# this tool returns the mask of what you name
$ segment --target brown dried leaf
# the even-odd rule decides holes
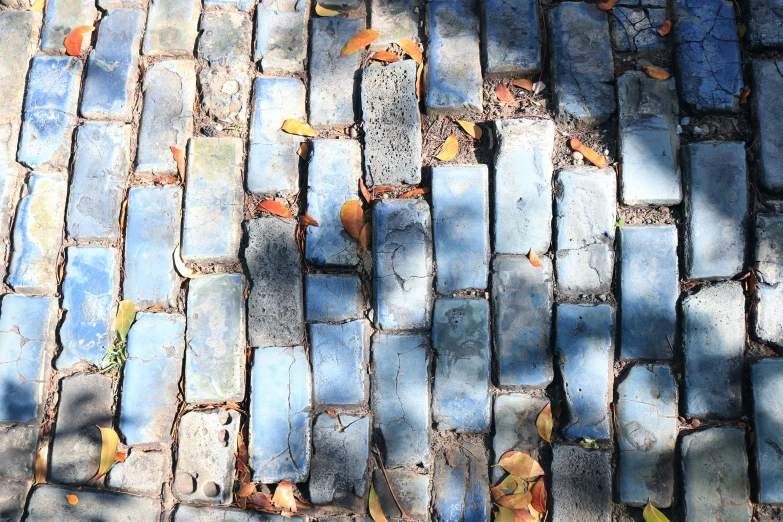
[[[174,159],[177,165],[178,172],[184,183],[185,178],[186,166],[186,162],[185,151],[180,148],[175,146],[171,146],[170,148]]]
[[[268,493],[256,492],[247,497],[247,506],[257,510],[269,513],[279,513],[280,509],[275,508],[272,503],[272,495]]]
[[[507,475],[502,481],[495,486],[490,488],[494,500],[504,496],[513,493],[519,486],[517,479],[514,475]]]
[[[591,148],[584,145],[576,138],[572,138],[570,141],[570,145],[573,150],[579,152],[589,161],[599,168],[604,168],[607,164],[607,160]]]
[[[480,126],[473,122],[461,120],[455,120],[465,132],[478,141],[482,138],[483,132]]]
[[[48,446],[44,446],[36,453],[36,457],[34,465],[34,485],[44,483],[46,482],[48,465],[47,467]]]
[[[671,77],[671,73],[662,69],[648,64],[643,64],[642,68],[649,76],[655,79],[663,81],[667,80]]]
[[[340,215],[341,221],[345,229],[352,238],[358,241],[360,234],[365,223],[363,209],[359,200],[350,200],[341,207]]]
[[[507,87],[502,83],[498,83],[495,89],[495,93],[499,100],[511,104],[517,104],[517,103],[513,95]]]
[[[743,87],[740,94],[739,101],[740,104],[744,104],[747,103],[751,90],[749,87]]]
[[[359,185],[360,191],[365,201],[365,202],[369,204],[372,200],[373,198],[369,191],[368,190],[365,183],[364,182],[363,178],[359,177]]]
[[[551,403],[548,403],[540,413],[536,421],[536,426],[539,436],[544,440],[551,443],[551,437],[553,429],[553,418],[552,414]]]
[[[431,189],[427,188],[418,188],[406,192],[399,195],[397,199],[403,199],[412,197],[429,193]]]
[[[309,159],[310,149],[310,143],[306,141],[301,143],[297,150],[297,153],[300,157],[301,158],[306,161]]]
[[[544,481],[543,479],[539,479],[533,486],[531,493],[532,497],[531,502],[531,507],[542,514],[547,511],[547,493]]]
[[[73,29],[64,40],[64,45],[67,53],[71,56],[80,56],[84,37],[84,33],[94,31],[94,26],[82,25],[84,26],[79,26]]]
[[[667,19],[657,31],[660,36],[665,36],[669,34],[672,28],[672,21]]]
[[[358,243],[356,253],[358,254],[363,250],[369,248],[370,243],[371,239],[371,228],[369,223],[365,223],[361,229],[357,243]]]
[[[285,218],[292,218],[293,216],[288,208],[282,204],[274,200],[264,200],[258,204],[257,209],[259,211],[265,211],[277,216]]]
[[[604,2],[597,4],[598,8],[603,11],[607,11],[611,9],[617,4],[618,0],[608,0]]]
[[[316,137],[316,132],[309,124],[296,119],[286,119],[283,123],[281,130],[290,134],[291,134],[309,137]]]
[[[316,2],[315,11],[318,16],[323,17],[333,17],[339,15],[341,12],[329,9],[322,6]]]
[[[445,140],[440,151],[436,156],[437,159],[441,161],[448,161],[454,158],[458,153],[459,147],[457,139],[455,135],[451,134]]]
[[[307,215],[300,216],[299,219],[299,224],[304,227],[307,226],[311,226],[318,227],[319,225],[318,221],[317,221],[309,215],[305,214]]]
[[[400,57],[390,52],[386,51],[377,51],[371,58],[371,59],[380,61],[388,63],[392,63],[400,61]]]
[[[423,63],[423,56],[421,51],[418,45],[412,41],[408,39],[404,39],[397,42],[404,52],[420,65]]]
[[[251,482],[245,482],[240,486],[237,494],[239,498],[244,498],[248,497],[253,494],[256,490],[256,485]]]
[[[531,248],[528,255],[529,261],[533,267],[540,268],[542,267],[542,264],[539,258],[533,249]]]
[[[385,516],[382,510],[381,506],[380,501],[374,487],[371,486],[369,497],[369,512],[374,522],[388,522],[388,520]]]
[[[74,505],[78,504],[79,500],[77,495],[73,494],[66,494],[66,497],[67,501],[70,505]]]
[[[281,481],[276,488],[273,496],[271,502],[275,505],[287,511],[296,512],[297,508],[296,502],[294,496],[292,483],[289,481]]]
[[[531,80],[525,79],[516,79],[511,82],[512,86],[513,85],[531,92],[534,90],[533,84]]]
[[[499,505],[514,510],[526,509],[531,504],[532,496],[530,492],[526,492],[524,493],[508,495],[502,497],[495,501]]]
[[[372,29],[366,29],[361,31],[360,31],[350,38],[341,51],[339,56],[344,57],[353,54],[367,46],[379,37],[380,33]]]
[[[532,514],[525,510],[513,510],[514,516],[514,522],[536,522],[536,518]]]
[[[513,511],[507,508],[503,507],[498,507],[499,511],[495,514],[494,518],[494,522],[515,522],[515,516]]]
[[[510,451],[505,453],[498,463],[508,472],[522,478],[530,478],[544,475],[544,471],[536,460],[526,453],[518,451]]]

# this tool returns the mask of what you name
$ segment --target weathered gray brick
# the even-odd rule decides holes
[[[779,351],[783,348],[783,317],[779,312],[783,306],[783,284],[773,285],[759,284],[753,297],[753,304],[750,317],[752,327],[751,332],[756,339],[762,342],[770,344],[774,348]]]
[[[41,48],[45,50],[64,50],[64,40],[72,30],[79,26],[93,26],[98,13],[94,0],[50,0],[46,6],[46,14],[41,39]],[[83,41],[81,48],[86,49],[90,44],[90,39],[88,35]]]
[[[392,43],[405,39],[418,41],[419,7],[411,0],[370,0],[370,13],[371,27],[382,34],[372,45],[385,47]]]
[[[9,248],[12,221],[20,194],[20,187],[23,170],[21,166],[15,162],[20,125],[16,122],[9,122],[0,124],[0,280],[5,279],[7,255]]]
[[[3,468],[0,472],[0,479],[28,480],[34,476],[34,464],[40,429],[36,424],[24,425],[20,424],[0,425],[0,458]],[[5,515],[2,506],[0,506],[0,514]]]
[[[87,520],[101,520],[105,522],[154,522],[160,519],[161,513],[161,505],[158,499],[141,497],[80,488],[76,489],[71,489],[47,485],[39,485],[34,489],[27,507],[27,516],[25,520],[31,522],[45,522],[53,520],[60,522],[83,522]],[[79,499],[78,503],[71,505],[65,496],[70,494],[75,495]]]
[[[369,378],[367,374],[370,354],[370,324],[363,320],[358,320],[340,324],[309,324],[310,353],[313,365],[313,402],[320,406],[340,406],[361,408],[366,405],[369,397]]]
[[[484,73],[490,75],[517,75],[534,73],[542,68],[542,60],[539,25],[540,15],[539,3],[534,0],[487,0],[481,4],[484,29],[482,33],[482,53],[485,66]]]
[[[549,402],[547,398],[520,393],[498,395],[495,399],[493,413],[495,432],[492,440],[493,462],[498,462],[507,451],[522,451],[538,459],[538,451],[543,440],[538,433],[536,422],[541,412]],[[492,467],[491,476],[494,482],[501,479],[506,473],[502,467]]]
[[[755,233],[754,266],[761,281],[768,284],[777,284],[783,281],[783,215],[765,214],[757,214],[755,222]]]
[[[447,444],[435,457],[433,478],[432,509],[435,520],[490,521],[490,505],[488,465],[484,449],[476,444]]]
[[[200,37],[198,41],[198,57],[207,61],[209,65],[222,65],[227,66],[237,62],[245,62],[249,61],[252,22],[249,16],[243,13],[227,11],[210,11],[204,13],[201,18],[200,31]]]
[[[634,52],[665,48],[665,38],[657,32],[667,18],[665,9],[638,8],[619,6],[611,12],[615,15],[610,17],[611,34],[613,46],[615,51]]]
[[[379,499],[382,511],[392,522],[396,522],[404,520],[400,507],[404,510],[406,515],[416,520],[427,520],[429,511],[429,484],[430,478],[428,474],[423,474],[407,469],[388,469],[384,475],[384,470],[376,469],[373,473],[373,483]],[[389,489],[390,482],[394,495]],[[396,502],[399,501],[399,508]]]
[[[612,486],[611,453],[604,451],[590,451],[577,446],[569,446],[562,444],[554,444],[553,451],[550,498],[551,521],[556,522],[610,522],[612,518]]]
[[[198,33],[198,24],[201,11],[201,2],[197,0],[156,0],[150,4],[143,49],[144,55],[179,54],[192,56]]]
[[[759,501],[763,503],[779,504],[783,502],[783,468],[780,464],[781,457],[779,450],[783,445],[783,422],[783,367],[781,359],[767,358],[751,364],[751,375],[754,404],[755,454],[758,477],[758,487]]]
[[[354,83],[361,64],[361,53],[355,53],[346,57],[338,57],[344,44],[365,25],[358,19],[350,20],[339,17],[328,18],[314,18],[312,22],[310,66],[309,112],[311,125],[318,126],[350,125],[355,121],[354,106],[354,96],[358,86]]]
[[[254,61],[260,61],[261,68],[265,74],[276,73],[303,73],[307,54],[307,12],[303,9],[296,11],[280,11],[271,7],[263,8],[259,6],[256,10],[256,36],[254,52]]]
[[[5,11],[0,13],[0,34],[4,35],[4,44],[0,49],[0,90],[3,94],[3,102],[0,106],[0,123],[5,123],[11,121],[20,121],[25,89],[25,82],[21,79],[26,78],[30,60],[37,50],[38,36],[42,17],[41,13],[33,12],[23,12]]]
[[[306,308],[305,312],[307,321],[314,322],[339,322],[362,317],[365,306],[361,282],[358,277],[351,275],[325,274],[308,274],[305,278],[305,298]]]
[[[0,479],[0,514],[9,522],[18,522],[23,518],[29,490],[33,481],[22,481],[4,480]]]
[[[161,493],[163,483],[168,481],[172,468],[170,450],[158,451],[145,451],[134,447],[127,453],[126,458],[123,462],[115,462],[107,478],[107,484],[109,488],[124,492],[153,497],[158,497]]]
[[[295,516],[289,519],[285,518],[281,515],[273,515],[262,512],[253,511],[245,509],[198,506],[192,506],[183,504],[179,504],[174,515],[174,522],[284,522],[291,520],[298,522],[303,522],[305,519]]]
[[[780,13],[778,6],[774,1],[766,0],[749,0],[746,5],[746,13],[743,13],[747,21],[747,39],[752,47],[779,47],[783,46],[783,14]]]

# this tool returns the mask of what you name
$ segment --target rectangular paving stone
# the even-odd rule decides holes
[[[180,54],[192,56],[198,34],[198,24],[201,13],[201,2],[197,0],[156,0],[150,3],[143,49],[144,55]]]
[[[78,366],[89,365],[100,366],[102,361],[114,339],[114,324],[116,313],[114,303],[118,300],[119,274],[119,258],[117,249],[106,247],[77,246],[67,248],[65,274],[62,287],[64,317],[59,333],[62,350],[56,360],[55,366],[60,371],[72,369]]]
[[[494,352],[497,363],[497,385],[502,388],[517,388],[521,387],[544,388],[552,381],[554,376],[552,352],[550,346],[553,294],[553,272],[551,259],[541,256],[542,268],[533,267],[526,256],[496,256],[493,262],[492,283]]]
[[[748,182],[743,142],[703,142],[688,145],[684,153],[686,178],[684,205],[684,256],[685,278],[690,279],[709,279],[730,278],[744,270],[748,214]]]
[[[555,127],[552,121],[529,119],[514,119],[495,122],[495,135],[498,141],[494,165],[494,252],[499,253],[527,255],[531,248],[539,254],[549,250],[552,233],[552,178],[553,166],[552,159],[555,135]]]
[[[67,193],[67,182],[65,173],[46,174],[33,172],[28,175],[25,195],[18,204],[13,234],[12,248],[6,281],[16,292],[35,294],[54,294],[57,290],[57,266],[62,240],[62,233]]]
[[[429,512],[429,484],[430,478],[428,474],[421,474],[409,469],[388,469],[385,476],[383,470],[377,469],[373,473],[373,484],[378,496],[383,513],[393,522],[404,520],[403,515],[398,506],[395,497],[408,517],[418,520],[426,520]],[[390,482],[395,495],[393,496],[389,488]]]
[[[492,440],[492,462],[498,462],[507,451],[522,451],[539,460],[539,448],[542,442],[536,427],[536,422],[541,412],[549,402],[548,398],[535,396],[525,393],[515,393],[499,395],[495,398],[493,412],[495,431]],[[491,468],[491,475],[493,484],[507,474],[503,468],[497,466]]]
[[[303,286],[299,251],[295,237],[295,224],[286,222],[276,218],[261,218],[247,221],[246,228],[248,242],[245,252],[245,260],[250,278],[250,291],[248,299],[248,332],[250,345],[255,347],[272,346],[291,346],[301,344],[304,337]]]
[[[747,40],[751,47],[779,47],[783,46],[783,16],[774,0],[749,0],[744,6],[746,10],[745,14],[747,22]]]
[[[101,454],[101,432],[95,427],[112,428],[113,381],[110,377],[100,374],[78,373],[62,379],[57,416],[49,463],[49,479],[54,483],[79,485],[88,483],[97,473]]]
[[[783,170],[780,166],[783,161],[783,154],[775,131],[783,117],[783,108],[776,102],[783,91],[783,60],[764,60],[756,59],[752,61],[753,93],[751,101],[754,117],[757,160],[757,180],[765,190],[776,192],[783,191]],[[751,0],[751,5],[758,2]],[[783,28],[780,32],[783,39]],[[783,26],[783,19],[779,23]],[[754,26],[750,21],[749,26]]]
[[[39,425],[33,424],[24,425],[15,424],[0,426],[0,460],[5,466],[0,472],[0,478],[26,481],[34,477],[34,464],[40,429]],[[4,514],[1,500],[0,502],[0,515]]]
[[[128,358],[124,366],[123,387],[120,410],[120,429],[127,444],[160,443],[168,445],[171,441],[171,431],[178,409],[177,397],[182,373],[182,364],[185,348],[185,318],[182,314],[153,313],[138,313],[128,335]]]
[[[391,334],[380,332],[373,336],[372,406],[374,432],[381,437],[385,451],[384,462],[387,467],[404,466],[420,466],[429,467],[430,453],[429,428],[430,424],[430,398],[429,385],[430,349],[428,339],[423,334]]]
[[[33,481],[24,481],[0,480],[0,516],[4,517],[10,522],[19,522],[24,514],[28,493]]]
[[[67,233],[69,238],[77,240],[100,240],[117,241],[120,234],[119,220],[124,197],[130,162],[128,155],[131,139],[131,125],[117,123],[96,123],[86,122],[78,129],[72,171],[71,184],[67,212]]]
[[[697,291],[684,297],[682,301],[682,338],[685,367],[685,399],[684,414],[702,418],[732,419],[741,416],[742,399],[741,395],[745,333],[744,297],[741,284],[737,282],[723,282],[699,287]]]
[[[427,328],[431,325],[432,295],[432,239],[430,211],[427,202],[423,200],[380,200],[374,206],[372,238],[373,263],[375,268],[374,284],[375,326],[380,329],[389,330]]]
[[[427,113],[442,115],[464,113],[474,113],[482,110],[483,99],[482,78],[479,39],[479,21],[476,12],[476,3],[472,0],[460,0],[456,2],[445,0],[439,0],[427,4],[427,15],[426,28],[429,41],[427,49],[427,67],[424,72],[424,91],[423,95]]]
[[[552,522],[610,522],[612,510],[612,484],[611,453],[604,451],[590,451],[577,446],[570,446],[562,444],[555,444],[553,450],[550,498],[550,513]]]
[[[308,477],[311,457],[312,383],[307,356],[302,345],[289,348],[259,348],[255,350],[251,377],[250,436],[248,443],[249,463],[254,472],[253,482],[276,483],[286,480],[296,483],[305,482]]]
[[[626,226],[618,229],[618,245],[620,288],[620,358],[625,359],[640,359],[669,360],[674,358],[672,345],[675,341],[677,321],[677,303],[679,296],[679,284],[677,250],[677,230],[675,226]]]
[[[346,201],[359,199],[359,181],[362,175],[361,157],[362,153],[360,143],[355,140],[312,140],[311,145],[311,152],[308,176],[307,213],[318,222],[319,227],[306,227],[306,242],[305,257],[309,263],[322,266],[353,266],[358,263],[357,242],[348,233],[342,223],[340,216],[341,208]]]
[[[295,152],[303,141],[302,137],[283,132],[280,128],[286,119],[306,120],[305,103],[306,92],[302,82],[294,78],[262,78],[256,78],[254,85],[253,104],[250,123],[247,174],[247,190],[257,195],[293,194],[299,190],[299,158]]]
[[[207,61],[208,65],[212,66],[217,65],[230,66],[234,64],[249,61],[251,41],[252,22],[249,16],[245,13],[230,11],[208,11],[202,15],[200,25],[200,35],[197,52],[199,58]]]
[[[739,97],[743,83],[737,22],[733,4],[726,0],[676,0],[674,10],[674,24],[673,33],[678,85],[683,102],[691,109],[700,112],[715,111],[739,111]]]
[[[135,171],[139,174],[177,174],[177,166],[169,147],[174,146],[184,150],[188,140],[193,135],[193,109],[196,96],[196,79],[194,62],[185,60],[165,60],[157,63],[146,69],[142,90],[144,94],[143,110],[140,123]],[[170,20],[178,25],[183,22],[179,16]],[[151,34],[148,25],[147,38]],[[179,32],[179,27],[171,32]]]
[[[307,56],[307,14],[304,9],[290,12],[277,10],[271,7],[263,8],[259,6],[256,10],[256,35],[253,59],[259,63],[264,74],[275,74],[284,73],[295,74],[304,72],[304,66]]]
[[[539,71],[542,66],[542,59],[539,29],[540,10],[538,2],[531,0],[487,0],[481,4],[482,19],[484,28],[482,32],[482,55],[485,75],[516,75],[529,74]]]
[[[753,297],[751,311],[749,319],[751,328],[750,332],[756,340],[769,345],[780,353],[783,348],[783,318],[779,312],[783,306],[783,285],[773,285],[759,284]]]
[[[783,359],[765,358],[751,364],[751,376],[754,402],[755,456],[758,475],[758,489],[759,501],[763,503],[778,504],[783,503],[783,468],[780,464],[781,456],[779,450],[783,445],[783,387]]]
[[[5,11],[0,13],[0,34],[4,34],[4,44],[0,50],[0,90],[3,94],[3,102],[0,106],[0,123],[5,123],[11,121],[20,122],[25,90],[25,83],[21,78],[26,78],[31,58],[37,50],[38,36],[41,24],[42,14],[35,12],[23,12]]]
[[[180,220],[182,200],[182,188],[173,185],[161,187],[135,187],[130,189],[128,193],[127,224],[125,240],[125,253],[123,295],[124,299],[134,301],[138,310],[154,306],[161,306],[165,308],[176,307],[180,284],[180,277],[175,270],[173,262],[173,253],[180,241]]]
[[[748,462],[745,447],[745,435],[742,430],[731,427],[724,427],[692,432],[684,437],[681,444],[682,466],[684,489],[683,497],[685,518],[687,522],[702,520],[728,520],[740,522],[749,522],[751,518],[751,510],[748,474]]]
[[[373,42],[372,46],[387,46],[392,43],[397,42],[403,39],[408,39],[416,42],[418,38],[419,8],[412,0],[370,0],[370,26],[382,35]]]
[[[757,214],[755,221],[754,266],[762,282],[770,284],[777,284],[783,281],[783,216],[771,214]]]
[[[79,26],[93,26],[98,14],[94,0],[52,0],[46,4],[44,25],[41,36],[41,49],[46,50],[65,50],[64,40],[71,32],[75,28]],[[90,44],[89,36],[83,39],[81,49],[85,50]]]
[[[363,70],[361,87],[365,166],[369,185],[385,185],[417,184],[421,182],[421,127],[418,101],[416,92],[417,64],[412,60],[405,60],[382,67],[368,67]]]
[[[674,478],[675,448],[678,431],[676,382],[669,366],[648,366],[634,365],[617,387],[618,399],[616,408],[619,452],[618,479],[620,502],[640,506],[645,505],[648,501],[657,507],[666,508],[672,504],[674,492]]]
[[[18,161],[32,168],[46,168],[52,170],[63,170],[67,168],[70,156],[73,131],[77,123],[77,108],[82,70],[82,62],[75,58],[59,56],[39,56],[32,59],[24,107],[24,121],[19,146]]]
[[[306,520],[297,516],[290,518],[286,518],[281,515],[276,515],[235,508],[209,507],[203,506],[191,506],[183,504],[179,504],[176,509],[173,520],[175,522],[284,522],[292,520],[298,522]]]
[[[623,7],[619,6],[611,12],[615,15],[609,18],[611,30],[612,42],[614,50],[625,52],[635,52],[665,48],[665,39],[657,31],[667,19],[665,9]]]
[[[487,287],[490,255],[489,218],[488,170],[484,164],[474,166],[437,166],[432,169],[433,230],[438,293],[447,294],[471,288],[483,289]]]
[[[309,484],[310,499],[313,504],[338,506],[359,513],[366,513],[366,497],[369,487],[368,466],[370,427],[370,416],[359,417],[347,415],[340,415],[340,422],[345,429],[338,431],[335,418],[327,414],[321,414],[316,417],[313,427],[313,451]]]
[[[130,121],[136,100],[136,91],[139,72],[139,49],[144,22],[144,12],[140,9],[113,9],[108,11],[108,16],[102,17],[95,49],[90,53],[87,63],[87,75],[85,81],[80,112],[83,117],[91,119],[106,119]]]
[[[563,2],[550,10],[549,18],[552,64],[553,101],[558,118],[563,121],[573,120],[589,123],[599,123],[608,120],[615,110],[614,71],[607,18],[606,14],[593,4],[578,2]]]
[[[216,274],[191,280],[188,292],[187,313],[187,349],[185,359],[185,400],[191,403],[218,402],[241,402],[244,398],[246,349],[245,333],[246,329],[245,304],[245,280],[243,274]]]
[[[490,427],[491,393],[489,387],[490,373],[489,308],[488,301],[481,299],[468,299],[450,298],[437,300],[433,314],[432,342],[435,355],[434,381],[432,388],[432,414],[439,431],[454,430],[458,432],[486,432]]]
[[[361,65],[361,52],[345,57],[339,57],[341,49],[350,38],[365,26],[358,19],[350,20],[339,17],[313,18],[310,45],[309,123],[314,126],[352,125],[355,119],[354,106],[355,92],[358,88],[356,77]]]
[[[316,322],[339,322],[363,317],[364,307],[364,300],[361,282],[358,277],[351,275],[327,274],[306,274],[305,279],[305,313],[307,321]]]
[[[576,296],[580,294],[603,294],[610,291],[613,276],[616,203],[616,172],[610,168],[599,169],[592,167],[569,167],[559,171],[555,183],[555,212],[556,242],[555,265],[559,292],[568,296]]]
[[[138,447],[133,447],[126,455],[125,462],[115,462],[107,478],[107,484],[109,488],[124,492],[147,496],[156,497],[160,495],[164,482],[168,482],[172,467],[169,448],[162,451],[143,451]]]
[[[563,425],[562,432],[567,439],[589,438],[605,440],[611,438],[611,413],[614,348],[614,308],[609,305],[592,305],[558,304],[556,308],[556,337],[555,352],[557,363],[564,385],[567,420]]]
[[[72,489],[47,485],[39,485],[32,492],[27,509],[27,516],[25,520],[31,522],[45,522],[53,520],[60,522],[83,522],[87,520],[101,520],[105,522],[155,522],[161,517],[161,505],[158,499],[141,497],[80,488]],[[79,500],[77,504],[71,506],[65,495],[76,495]]]
[[[447,444],[444,449],[438,452],[435,457],[433,478],[432,501],[432,512],[436,520],[451,521],[490,521],[490,504],[489,479],[487,474],[488,464],[483,447],[473,444],[465,445]]]
[[[320,406],[342,406],[359,408],[367,404],[369,396],[369,378],[367,374],[370,352],[370,325],[362,319],[341,324],[309,324],[310,351],[313,367],[313,403]]]
[[[59,311],[58,300],[53,297],[30,297],[10,294],[4,297],[1,302],[0,313],[0,421],[26,422],[36,419],[42,411],[47,370],[56,347],[56,329]]]

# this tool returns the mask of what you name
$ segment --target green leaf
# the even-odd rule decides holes
[[[512,510],[505,507],[499,506],[499,510],[496,515],[495,513],[494,522],[514,522],[515,518],[514,513]]]
[[[599,445],[597,439],[587,438],[578,441],[578,444],[582,447],[586,449],[599,449]]]
[[[136,311],[135,305],[132,301],[124,300],[119,303],[115,324],[115,329],[118,336],[121,341],[125,341],[130,328],[135,319]]]
[[[615,224],[616,227],[623,227],[624,225],[624,221],[620,218],[619,220],[618,218]]]
[[[643,513],[643,517],[646,522],[670,522],[668,518],[662,513],[657,509],[648,501],[648,503],[645,507]]]

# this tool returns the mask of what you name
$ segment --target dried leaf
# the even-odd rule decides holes
[[[617,4],[618,0],[607,0],[607,1],[597,4],[598,8],[603,11],[607,11],[611,9]]]
[[[493,498],[496,499],[509,494],[513,493],[519,486],[517,479],[514,475],[507,475],[502,481],[495,486],[490,488]]]
[[[507,495],[500,498],[495,502],[499,505],[513,510],[526,509],[531,503],[532,497],[531,493],[527,492],[526,493]]]
[[[417,100],[421,101],[422,85],[422,81],[423,65],[419,65],[418,68],[417,72],[416,89]]]
[[[276,488],[272,499],[272,503],[287,511],[296,512],[297,508],[293,492],[293,484],[289,481],[281,481]]]
[[[669,34],[671,30],[672,26],[672,21],[667,19],[657,31],[660,36],[665,36]]]
[[[166,176],[168,177],[158,178],[154,179],[156,187],[157,186],[162,186],[169,185],[175,183],[176,183],[178,178],[175,176]]]
[[[124,231],[127,214],[127,212],[128,198],[126,197],[123,201],[121,209],[120,216],[119,224],[120,232]]]
[[[593,438],[586,438],[578,441],[578,445],[584,448],[593,450],[595,449],[599,449],[599,445],[597,440]]]
[[[372,29],[367,29],[360,31],[350,38],[340,52],[340,57],[349,56],[366,47],[380,36],[380,33]]]
[[[134,302],[129,300],[124,300],[119,302],[115,323],[115,329],[116,333],[123,342],[126,339],[127,335],[136,315],[136,308]]]
[[[306,161],[309,159],[310,147],[310,143],[306,141],[301,143],[297,150],[297,153],[300,157],[301,158]]]
[[[553,427],[553,419],[551,405],[549,402],[539,414],[536,422],[536,426],[539,436],[544,440],[551,443],[551,438]]]
[[[643,517],[645,522],[670,522],[668,518],[662,513],[657,509],[648,501],[648,503],[645,507],[643,513]]]
[[[531,92],[535,89],[533,89],[533,84],[530,80],[526,79],[516,79],[511,82],[512,85],[527,90]]]
[[[526,453],[518,451],[510,451],[505,453],[498,463],[508,472],[522,478],[530,478],[544,475],[544,471],[536,460]]]
[[[299,219],[299,224],[302,226],[311,226],[318,227],[319,225],[318,221],[317,221],[309,215],[305,214],[307,215],[300,216]]]
[[[589,161],[599,168],[604,168],[607,164],[606,158],[604,158],[593,149],[584,145],[576,138],[572,138],[570,141],[570,145],[573,150],[579,152]]]
[[[388,522],[388,521],[383,512],[381,506],[380,501],[374,487],[371,486],[369,497],[369,512],[374,522]]]
[[[245,498],[256,492],[256,485],[251,482],[246,482],[240,486],[237,494],[239,498]]]
[[[502,83],[498,83],[495,89],[496,95],[500,101],[505,102],[511,104],[515,104],[517,103],[513,95],[507,87]]]
[[[85,26],[79,26],[73,29],[64,40],[64,44],[67,54],[74,56],[80,56],[84,37],[84,33],[94,31],[94,26],[83,25]]]
[[[283,123],[281,130],[290,134],[291,134],[309,137],[316,137],[316,132],[309,124],[296,119],[286,119]]]
[[[177,165],[178,172],[180,176],[183,181],[183,183],[185,179],[186,165],[185,151],[180,148],[175,146],[171,146],[170,148],[174,159]]]
[[[544,480],[540,478],[533,486],[531,493],[532,497],[530,506],[538,512],[542,513],[547,511],[547,493]]]
[[[386,185],[382,185],[373,188],[373,196],[384,193],[393,191],[394,187]]]
[[[739,25],[738,23],[738,33],[740,38],[743,38],[746,33],[747,29],[747,27],[744,23],[740,23]]]
[[[532,266],[537,268],[541,268],[542,264],[539,258],[533,249],[531,248],[528,255],[529,261]]]
[[[365,223],[363,209],[359,200],[350,200],[341,207],[340,215],[342,223],[345,229],[352,238],[358,241],[360,234]]]
[[[494,522],[515,522],[515,516],[513,511],[507,508],[503,507],[499,507],[499,511],[497,513],[494,518]]]
[[[513,512],[515,517],[513,522],[536,522],[536,518],[526,510],[514,510]]]
[[[369,223],[365,223],[361,229],[357,243],[358,243],[356,253],[358,254],[363,250],[369,248],[370,243],[371,239],[371,227]]]
[[[316,2],[315,9],[316,14],[321,17],[332,17],[337,16],[341,12],[326,8],[322,6]]]
[[[260,511],[271,513],[279,513],[280,509],[275,509],[272,503],[272,495],[268,493],[256,492],[250,495],[247,499],[247,506]]]
[[[748,98],[752,90],[748,87],[744,87],[741,91],[739,99],[739,104],[743,104],[747,103]]]
[[[421,51],[418,45],[412,41],[408,39],[404,39],[397,42],[404,52],[420,65],[423,63],[423,56]]]
[[[465,132],[478,141],[482,138],[483,132],[480,126],[473,122],[461,120],[455,120]]]
[[[430,192],[430,188],[418,188],[406,192],[399,195],[397,199],[403,199],[426,194]]]
[[[363,178],[360,177],[359,182],[359,188],[362,195],[365,201],[365,202],[369,204],[372,200],[373,199],[367,188],[365,183],[364,182]]]
[[[386,51],[377,51],[370,59],[381,61],[388,63],[392,63],[400,61],[400,57],[390,52]]]
[[[268,212],[276,216],[287,218],[293,218],[293,216],[289,209],[284,205],[274,200],[265,200],[260,202],[257,206],[257,211],[263,211]]]
[[[102,443],[99,469],[97,476],[98,478],[106,474],[110,470],[114,463],[118,445],[119,443],[119,436],[113,429],[97,426],[101,433]]]
[[[30,12],[38,12],[42,11],[45,5],[45,0],[35,0],[35,2],[33,3],[29,9]]]
[[[445,140],[440,151],[436,156],[437,159],[441,161],[448,161],[452,159],[457,155],[459,148],[458,142],[456,137],[454,134],[450,134]]]
[[[79,501],[78,496],[73,494],[66,494],[66,498],[68,503],[71,505],[77,505]]]
[[[44,446],[36,453],[36,457],[34,465],[34,485],[45,483],[47,476],[47,467],[48,446]]]
[[[672,74],[662,69],[648,64],[643,64],[642,68],[649,76],[655,79],[663,81],[668,80]]]
[[[186,266],[181,256],[180,248],[179,244],[175,249],[173,253],[173,258],[175,269],[180,276],[186,278],[193,278],[202,276],[203,274],[194,271]]]

